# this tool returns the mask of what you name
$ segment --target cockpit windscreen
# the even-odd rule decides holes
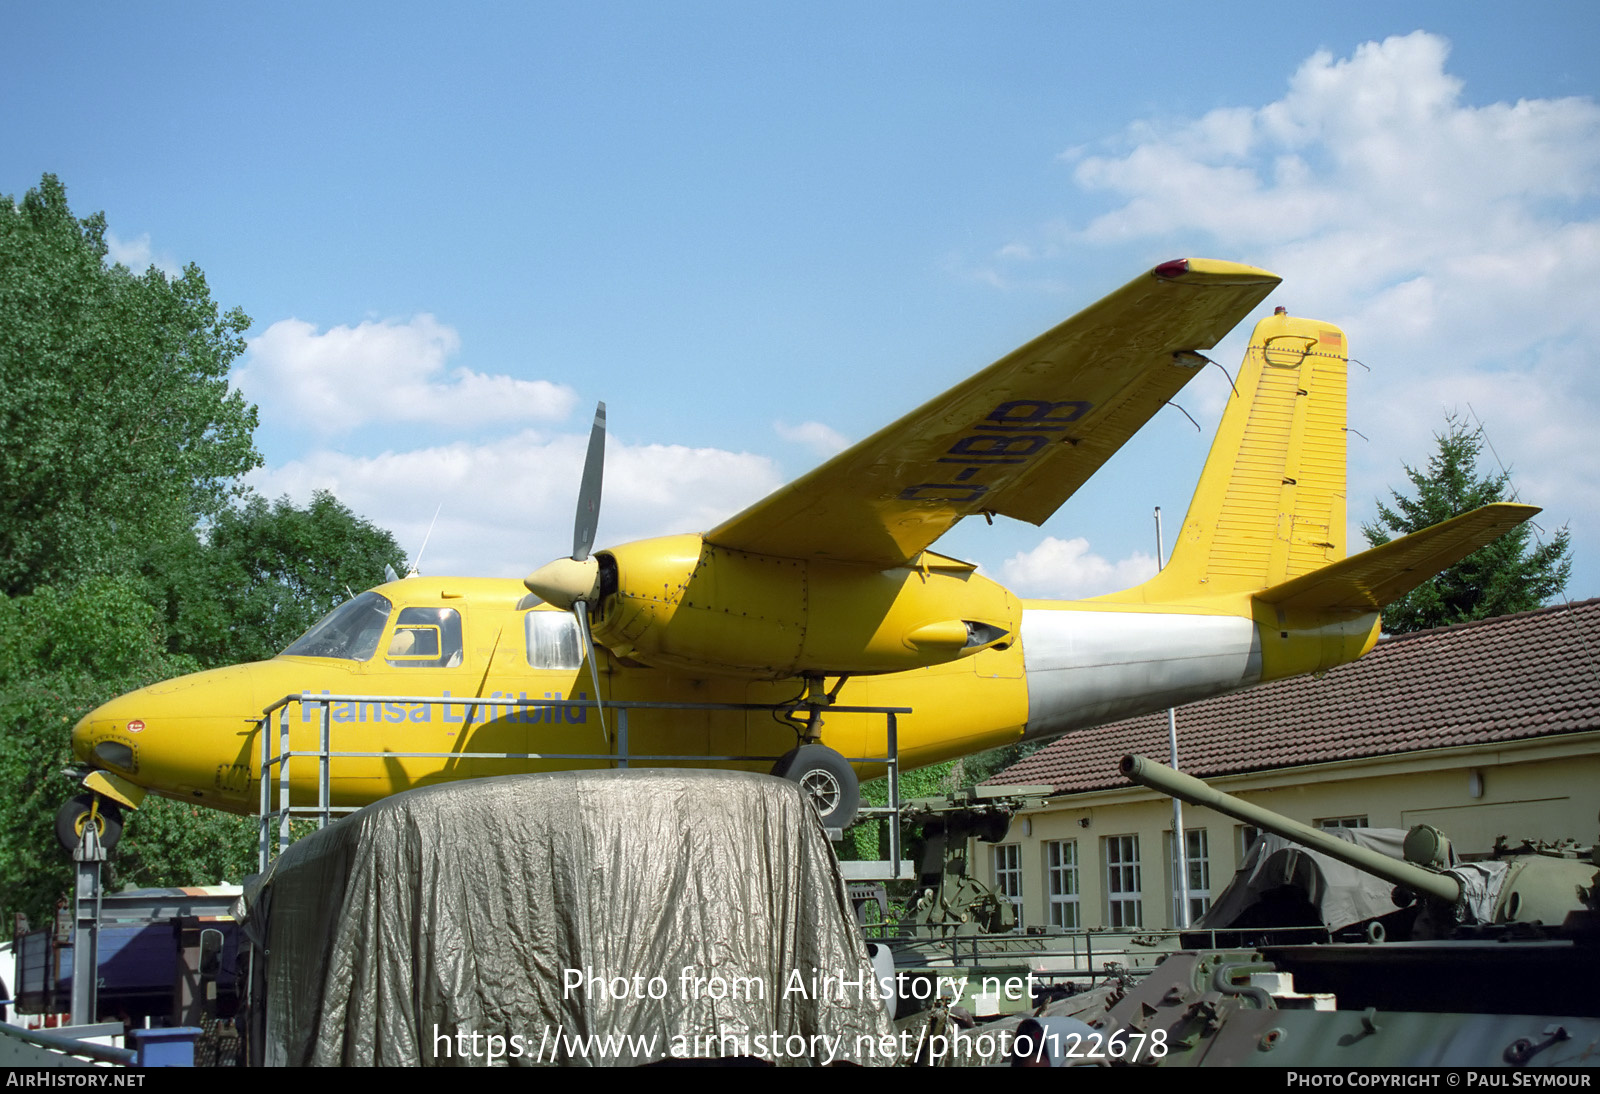
[[[391,601],[376,592],[367,591],[337,607],[282,652],[287,655],[338,658],[366,662],[374,656],[392,607]]]

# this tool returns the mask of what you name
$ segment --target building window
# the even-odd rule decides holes
[[[1137,834],[1105,838],[1106,887],[1108,907],[1107,925],[1112,928],[1136,928],[1142,926],[1142,885]]]
[[[1023,927],[1022,884],[1022,874],[1020,860],[1020,846],[1016,844],[993,846],[994,884],[996,891],[1013,905],[1017,930],[1021,931]]]
[[[1238,839],[1237,858],[1242,863],[1255,843],[1261,836],[1261,830],[1253,825],[1244,824],[1237,826],[1236,830]]]
[[[1046,843],[1046,859],[1049,900],[1048,912],[1050,925],[1058,928],[1073,929],[1081,927],[1079,907],[1079,867],[1076,841],[1052,841]]]
[[[1208,910],[1211,902],[1208,833],[1206,829],[1185,829],[1184,869],[1189,905],[1188,922],[1192,925]],[[1179,924],[1176,877],[1172,881],[1174,925]]]
[[[1317,827],[1325,829],[1352,828],[1369,828],[1368,818],[1364,815],[1352,816],[1336,817],[1316,819],[1313,823]]]

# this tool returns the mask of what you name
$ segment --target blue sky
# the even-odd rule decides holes
[[[53,171],[80,215],[104,209],[124,262],[204,268],[216,300],[255,319],[236,382],[262,409],[260,490],[304,499],[323,486],[415,548],[442,502],[423,571],[520,575],[568,549],[580,457],[593,402],[607,400],[612,431],[600,543],[707,527],[1160,261],[1190,253],[1253,262],[1286,277],[1268,303],[1345,325],[1355,357],[1351,420],[1351,524],[1372,518],[1374,499],[1426,456],[1447,411],[1475,412],[1547,532],[1570,524],[1577,553],[1572,596],[1600,595],[1600,484],[1591,439],[1600,393],[1589,350],[1600,335],[1600,122],[1594,62],[1600,7],[1414,5],[738,4],[575,5],[274,5],[259,13],[222,5],[16,6],[0,49],[0,192],[19,195]],[[1180,520],[1227,388],[1213,369],[1178,399],[1205,429],[1165,411],[1042,529],[1010,522],[959,528],[941,544],[1032,595],[1085,595],[1137,580],[1153,550],[1152,507]],[[1248,322],[1216,356],[1235,365]]]

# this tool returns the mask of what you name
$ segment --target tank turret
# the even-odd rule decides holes
[[[1144,757],[1129,754],[1119,762],[1120,773],[1134,781],[1197,806],[1204,807],[1303,845],[1425,898],[1440,934],[1456,923],[1501,924],[1541,924],[1586,930],[1594,929],[1600,883],[1593,851],[1585,858],[1569,848],[1528,848],[1526,852],[1486,861],[1450,866],[1450,847],[1443,835],[1428,825],[1415,826],[1405,840],[1406,862],[1337,838],[1328,833],[1215,789],[1204,782]]]

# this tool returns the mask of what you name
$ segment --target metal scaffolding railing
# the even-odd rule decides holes
[[[623,770],[634,764],[685,763],[708,765],[727,763],[775,762],[781,757],[772,755],[636,754],[629,750],[629,715],[631,711],[762,712],[784,715],[814,711],[827,716],[846,714],[882,715],[886,720],[886,755],[844,756],[847,762],[885,765],[888,781],[888,805],[859,807],[858,815],[888,817],[891,862],[900,862],[898,718],[913,708],[831,705],[820,707],[785,704],[683,703],[560,698],[533,699],[337,694],[303,691],[285,696],[265,708],[258,724],[260,748],[259,868],[265,872],[271,855],[271,826],[276,820],[280,853],[291,841],[291,821],[296,817],[315,818],[320,829],[337,816],[355,811],[360,806],[332,804],[332,761],[340,759],[416,759],[530,761],[606,761]],[[395,703],[468,708],[463,725],[470,724],[484,708],[490,720],[526,708],[602,707],[614,716],[614,751],[597,753],[429,751],[350,751],[333,749],[333,703]],[[317,761],[317,802],[313,805],[291,805],[291,760],[298,758]],[[291,749],[291,707],[304,707],[306,722],[314,710],[318,729],[318,746],[314,749]],[[270,732],[276,714],[278,733]],[[273,808],[275,782],[277,807]]]

